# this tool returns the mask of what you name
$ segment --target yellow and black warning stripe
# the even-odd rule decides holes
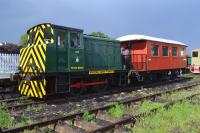
[[[47,44],[52,43],[53,43],[54,39],[52,38],[49,40],[45,40],[45,31],[44,33],[45,28],[49,28],[52,35],[53,38],[53,35],[53,29],[52,29],[50,24],[41,24],[30,29],[28,33],[28,38],[29,40],[31,38],[35,40],[30,43],[29,43],[27,47],[22,49],[20,52],[20,64],[22,79],[19,84],[19,86],[18,88],[21,94],[28,96],[35,97],[43,98],[46,94],[46,89],[45,91],[46,85],[46,79],[42,78],[37,80],[35,79],[32,80],[31,76],[32,77],[36,77],[40,76],[45,73],[46,53],[46,48]],[[35,33],[34,36],[30,37],[30,36],[33,31]],[[30,40],[28,41],[31,42]]]

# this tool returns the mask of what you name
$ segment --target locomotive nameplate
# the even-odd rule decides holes
[[[98,70],[94,71],[89,71],[90,76],[91,75],[96,74],[107,74],[114,73],[114,70]]]
[[[73,67],[72,65],[71,69],[74,70],[83,70],[85,68],[81,66],[77,67]]]

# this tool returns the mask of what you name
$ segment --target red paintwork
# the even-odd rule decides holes
[[[131,69],[138,71],[145,71],[164,70],[169,70],[181,68],[186,68],[187,64],[186,57],[186,46],[182,45],[172,44],[168,44],[161,42],[152,41],[148,40],[133,40],[135,41],[125,42],[121,42],[121,47],[125,47],[129,45],[129,47],[131,51],[131,60],[133,68]],[[151,46],[153,45],[158,45],[159,47],[159,52],[157,57],[152,56],[151,53]],[[167,57],[163,57],[162,54],[162,46],[168,46],[168,55]],[[177,47],[177,52],[178,56],[174,57],[173,55],[172,57],[172,47]],[[184,48],[184,56],[182,57],[180,57],[180,48]]]
[[[91,82],[87,83],[83,82],[80,82],[70,85],[70,88],[80,89],[81,87],[85,87],[99,85],[105,85],[109,83],[103,81],[101,82]]]

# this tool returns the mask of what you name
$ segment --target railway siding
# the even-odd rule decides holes
[[[77,130],[77,131],[82,130],[89,132],[98,131],[101,129],[101,131],[116,128],[116,125],[124,125],[124,123],[134,123],[136,119],[135,120],[136,117],[132,114],[135,114],[135,112],[130,113],[130,110],[126,110],[126,117],[118,118],[117,116],[116,118],[112,116],[109,112],[109,110],[116,106],[116,102],[115,104],[109,105],[107,105],[103,107],[95,108],[87,111],[90,113],[85,116],[91,116],[89,115],[95,114],[95,119],[97,118],[99,120],[98,118],[108,118],[110,117],[105,117],[106,115],[110,115],[114,118],[110,118],[109,124],[105,126],[99,126],[99,124],[94,123],[95,121],[91,125],[91,121],[88,122],[84,120],[82,116],[84,116],[85,111],[76,113],[71,115],[65,116],[60,116],[37,123],[34,123],[27,126],[24,126],[12,129],[4,130],[4,132],[14,131],[17,132],[22,131],[26,129],[33,129],[37,126],[38,127],[42,127],[54,124],[58,122],[58,121],[62,121],[59,123],[64,123],[62,125],[66,125],[66,121],[70,121],[71,125],[68,124],[73,130],[75,126]],[[125,104],[129,105],[129,107],[137,101],[138,101],[137,105],[140,106],[142,106],[141,105],[140,101],[146,99],[151,99],[151,101],[155,102],[156,100],[161,99],[163,92],[160,92],[160,94],[157,94],[153,96],[149,96],[137,97],[120,100],[118,103],[120,105]],[[199,84],[194,84],[192,85],[187,86],[183,87],[180,87],[178,90],[180,91],[184,89],[188,89],[192,87],[194,89],[193,87],[197,86]],[[190,95],[187,93],[182,93],[185,94],[184,98],[190,97],[195,95],[199,94],[199,91],[193,91],[195,92],[190,94]],[[58,130],[62,129],[66,129],[68,127],[62,127],[61,124],[60,124],[58,128],[53,128]],[[164,93],[173,93],[176,91],[169,91],[169,90]],[[103,110],[107,110],[105,113]],[[154,106],[157,107],[161,107],[159,106]],[[98,112],[101,111],[101,110],[104,112]],[[187,91],[190,92],[192,91]],[[79,116],[78,118],[76,117]],[[101,120],[104,121],[106,120]],[[90,127],[92,128],[87,128]]]

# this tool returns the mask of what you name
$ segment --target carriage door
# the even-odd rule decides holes
[[[70,38],[69,41],[70,47],[68,53],[69,51],[69,67],[70,71],[72,71],[83,70],[84,68],[84,50],[83,41],[83,37],[82,33],[78,32],[70,32],[69,37]]]
[[[122,61],[123,59],[122,63],[123,61],[123,68],[129,70],[133,67],[131,67],[132,65],[132,61],[131,63],[132,59],[131,61],[132,56],[131,52],[132,54],[132,49],[131,42],[130,41],[126,43],[126,46],[125,44],[122,50],[121,48],[122,52],[121,50],[123,57]]]
[[[57,36],[56,40],[57,46],[55,47],[57,47],[56,51],[57,55],[57,72],[62,72],[66,71],[67,61],[67,48],[66,48],[68,40],[67,42],[67,32],[63,30],[57,30]]]

